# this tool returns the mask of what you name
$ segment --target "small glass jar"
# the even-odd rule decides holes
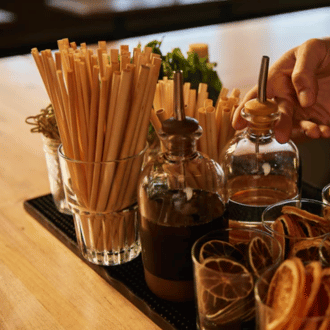
[[[43,135],[42,134],[43,148],[44,152],[47,166],[50,189],[55,205],[58,211],[65,214],[72,214],[68,207],[65,197],[61,172],[58,153],[58,148],[62,141],[55,139],[49,138]]]
[[[176,106],[176,117],[165,120],[162,124],[162,131],[160,135],[165,151],[158,153],[156,157],[147,163],[140,177],[138,188],[138,203],[141,216],[139,229],[142,249],[142,257],[146,282],[152,292],[161,298],[172,301],[188,301],[194,299],[193,269],[191,257],[191,249],[195,241],[200,237],[213,230],[227,228],[228,224],[225,216],[224,195],[224,178],[223,171],[218,163],[198,152],[195,143],[202,133],[202,129],[194,118],[185,117],[181,107],[181,113],[179,117]],[[176,100],[179,95],[175,95]]]
[[[256,99],[247,102],[242,110],[241,115],[248,123],[247,127],[229,142],[222,153],[220,162],[224,170],[226,178],[226,196],[228,215],[230,220],[242,222],[246,225],[258,226],[261,221],[262,212],[268,205],[276,203],[282,200],[299,198],[301,194],[301,177],[299,153],[295,144],[291,141],[281,144],[275,139],[273,128],[275,122],[279,117],[277,104],[271,100],[261,103]]]

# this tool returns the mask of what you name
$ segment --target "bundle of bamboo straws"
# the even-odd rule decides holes
[[[214,106],[212,99],[208,99],[207,84],[200,82],[198,90],[192,89],[190,82],[185,82],[183,88],[183,92],[185,111],[186,116],[192,117],[198,120],[203,129],[203,133],[197,145],[199,151],[206,154],[219,163],[221,152],[228,141],[234,136],[235,132],[231,125],[233,113],[239,103],[240,90],[236,88],[232,90],[230,94],[228,89],[223,87]],[[157,133],[161,128],[161,122],[173,116],[173,91],[174,87],[173,80],[164,77],[162,80],[159,80],[156,87],[153,110],[151,114],[151,121]]]
[[[116,49],[107,49],[106,41],[99,41],[96,51],[82,43],[79,48],[74,41],[70,43],[68,39],[62,39],[58,42],[58,50],[54,54],[49,50],[44,50],[40,52],[35,47],[31,51],[54,109],[62,143],[65,155],[73,159],[88,162],[95,162],[78,171],[72,168],[71,174],[74,188],[82,206],[89,210],[100,212],[125,209],[136,194],[136,187],[139,169],[114,166],[110,171],[101,170],[97,163],[130,157],[139,153],[145,148],[153,101],[161,63],[159,55],[152,53],[151,47],[139,48],[134,48],[132,57],[127,45],[120,46],[120,50]]]

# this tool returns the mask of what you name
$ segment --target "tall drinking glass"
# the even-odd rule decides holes
[[[62,145],[59,147],[59,154],[66,198],[69,207],[73,214],[78,244],[82,255],[90,262],[101,265],[115,265],[125,263],[132,260],[138,256],[141,249],[138,231],[137,181],[142,167],[145,152],[147,147],[137,154],[127,158],[101,162],[89,162],[72,159],[65,156]]]

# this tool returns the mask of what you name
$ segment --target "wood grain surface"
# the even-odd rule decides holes
[[[0,329],[8,330],[19,329],[25,330],[78,329],[111,329],[115,330],[128,329],[143,330],[160,328],[122,296],[27,213],[23,207],[24,200],[50,193],[46,166],[40,135],[30,133],[30,127],[24,121],[27,116],[34,115],[49,104],[49,100],[36,67],[30,55],[1,58],[0,63],[0,213]],[[129,44],[132,49],[139,41],[143,45],[150,40],[163,38],[162,50],[166,52],[175,47],[180,47],[183,52],[187,51],[190,43],[204,42],[209,44],[210,60],[218,63],[218,73],[225,86],[230,89],[236,87],[245,92],[256,83],[261,57],[268,54],[273,62],[285,51],[312,37],[323,37],[329,35],[330,27],[330,10],[326,8],[322,9],[224,25],[205,27],[131,39],[111,44],[116,48],[122,43]]]

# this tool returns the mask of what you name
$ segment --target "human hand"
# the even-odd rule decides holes
[[[271,67],[268,74],[267,91],[267,98],[272,99],[273,97],[279,106],[280,118],[276,123],[274,130],[276,139],[281,143],[287,142],[290,138],[293,129],[298,129],[306,134],[309,138],[330,138],[330,38],[323,39],[311,39],[299,46],[288,51],[277,61]],[[257,86],[247,93],[239,106],[235,111],[233,118],[233,127],[237,130],[243,129],[248,123],[240,116],[241,110],[247,101],[257,97]]]

